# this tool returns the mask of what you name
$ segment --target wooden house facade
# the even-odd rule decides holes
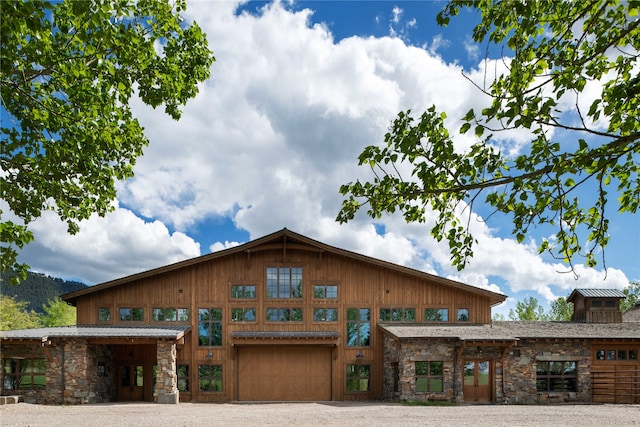
[[[520,327],[518,334],[508,325],[494,327],[491,322],[491,307],[504,301],[506,296],[327,245],[285,229],[236,247],[87,288],[63,296],[64,300],[77,307],[77,327],[6,331],[2,336],[3,394],[19,393],[30,401],[48,403],[85,403],[139,400],[161,403],[251,401],[445,400],[457,402],[544,402],[539,387],[542,374],[549,384],[559,384],[561,399],[592,401],[591,368],[599,339],[617,344],[616,351],[626,350],[625,366],[638,372],[637,354],[640,341],[640,324],[632,324],[622,331],[581,329],[568,333],[549,330],[535,333],[535,325]],[[553,373],[535,372],[544,360],[550,369],[574,369],[576,376],[556,381]]]

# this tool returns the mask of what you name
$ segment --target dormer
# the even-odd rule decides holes
[[[574,310],[571,320],[575,322],[586,323],[622,323],[622,315],[620,309],[620,301],[626,297],[624,293],[619,290],[613,289],[575,289],[567,299],[567,302],[573,303]]]

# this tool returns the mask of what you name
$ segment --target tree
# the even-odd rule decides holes
[[[622,312],[624,312],[635,305],[640,299],[640,282],[631,282],[629,286],[624,288],[622,291],[627,297],[621,301],[620,308]]]
[[[111,210],[116,191],[115,181],[131,177],[133,165],[149,142],[128,104],[133,94],[154,108],[164,105],[165,112],[173,119],[179,119],[182,105],[198,93],[197,83],[208,79],[214,57],[200,28],[196,23],[186,24],[179,14],[186,8],[186,0],[125,0],[61,1],[57,2],[12,0],[2,2],[0,70],[0,92],[2,103],[2,123],[0,130],[3,146],[0,158],[2,197],[15,219],[4,217],[0,223],[1,250],[0,255],[2,271],[14,271],[25,277],[28,266],[17,262],[18,250],[34,239],[28,225],[46,210],[52,210],[67,223],[69,234],[79,231],[79,222],[94,213],[103,215]]]
[[[44,313],[42,316],[42,324],[44,327],[65,326],[76,325],[77,313],[76,308],[63,301],[58,297],[57,297],[42,305]]]
[[[544,312],[544,307],[540,305],[535,297],[530,297],[522,301],[517,301],[515,311],[510,309],[509,316],[509,320],[532,321],[547,320],[548,316]]]
[[[538,249],[562,260],[574,271],[574,258],[584,257],[586,265],[593,267],[598,263],[598,252],[606,269],[604,249],[608,242],[609,205],[614,204],[620,213],[636,213],[640,202],[640,120],[640,78],[638,65],[638,48],[640,41],[639,1],[520,1],[464,0],[449,3],[437,16],[438,25],[445,25],[465,7],[476,9],[483,20],[473,29],[473,40],[487,43],[487,53],[494,48],[511,56],[501,59],[507,72],[487,75],[487,85],[475,84],[478,90],[490,97],[491,103],[480,111],[471,110],[463,117],[454,117],[451,123],[462,123],[459,133],[474,131],[476,140],[465,152],[455,148],[456,133],[445,126],[446,114],[433,106],[417,118],[408,111],[400,112],[384,139],[384,146],[367,146],[359,157],[360,165],[369,165],[375,174],[371,181],[347,183],[339,191],[346,197],[337,218],[342,223],[352,220],[359,209],[366,205],[369,217],[378,218],[384,213],[401,212],[408,222],[427,222],[430,208],[437,214],[430,233],[439,241],[447,238],[453,264],[461,270],[473,255],[474,239],[469,229],[472,207],[482,199],[494,209],[494,213],[511,217],[515,238],[521,243],[531,228],[545,223],[556,228],[555,241],[543,240]],[[513,130],[527,130],[530,135],[530,142],[516,156],[500,148]],[[576,196],[576,189],[589,187],[594,198]],[[617,199],[607,196],[611,188],[619,193]],[[464,220],[459,214],[465,207],[469,216]]]
[[[30,311],[26,310],[27,302],[16,301],[15,298],[3,295],[0,295],[0,330],[10,330],[36,328],[40,326],[40,320],[38,315],[32,310]]]
[[[568,303],[565,297],[560,297],[551,302],[550,311],[547,316],[548,320],[559,321],[570,321],[573,314],[573,303]]]

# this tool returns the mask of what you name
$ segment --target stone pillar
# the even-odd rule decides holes
[[[159,339],[157,343],[157,375],[154,396],[157,403],[162,404],[175,404],[179,403],[179,392],[177,386],[177,369],[176,365],[177,355],[175,341]]]

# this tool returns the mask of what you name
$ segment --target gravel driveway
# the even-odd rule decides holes
[[[492,427],[501,426],[517,427],[524,426],[581,426],[640,426],[640,405],[579,405],[523,406],[484,405],[480,406],[408,406],[400,404],[373,402],[367,403],[326,402],[320,403],[226,404],[182,403],[178,405],[160,405],[148,403],[104,404],[73,406],[49,406],[20,403],[0,407],[0,426],[128,426],[145,427],[214,426],[339,426],[343,427],[364,426],[488,426]]]

